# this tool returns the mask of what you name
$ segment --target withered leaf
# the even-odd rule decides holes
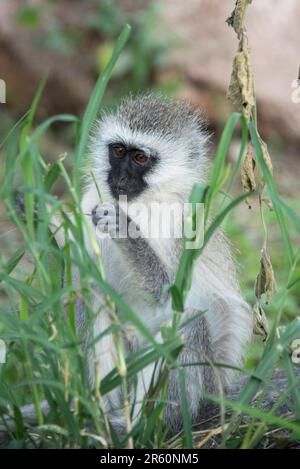
[[[240,36],[242,29],[246,11],[248,4],[250,4],[252,0],[236,0],[236,3],[235,8],[231,15],[226,21],[228,25],[233,27],[234,31],[237,33],[238,37]]]
[[[256,184],[254,170],[255,172],[255,167],[256,163],[253,157],[253,152],[252,145],[248,142],[247,152],[241,167],[241,179],[244,192],[256,191]],[[250,202],[248,198],[247,197],[246,202],[248,205],[250,209],[251,207]]]
[[[270,211],[273,211],[274,209],[272,200],[268,197],[267,196],[263,196],[262,198],[262,202],[268,207]]]
[[[250,55],[246,37],[244,34],[240,40],[238,50],[234,58],[232,74],[227,96],[237,107],[239,111],[243,113],[248,123],[249,123],[252,111],[255,104],[254,89],[253,76],[250,64]]]
[[[265,163],[271,175],[273,175],[273,167],[270,155],[268,149],[267,144],[262,140],[260,140],[263,157]]]
[[[261,252],[260,266],[260,271],[256,279],[255,288],[255,295],[258,300],[262,294],[266,294],[267,302],[268,303],[276,290],[274,274],[272,264],[269,255],[264,247]]]
[[[254,326],[253,329],[254,334],[257,335],[262,336],[264,342],[266,341],[269,335],[269,326],[267,318],[263,309],[259,303],[258,301],[257,301],[253,309]]]

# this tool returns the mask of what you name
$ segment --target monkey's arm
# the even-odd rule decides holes
[[[126,237],[119,237],[119,230],[120,210],[117,206],[115,214],[109,213],[109,206],[96,206],[92,212],[92,221],[95,227],[100,229],[104,233],[110,233],[113,241],[119,248],[122,254],[126,259],[127,263],[131,266],[132,271],[135,271],[141,283],[141,289],[151,294],[154,299],[158,302],[162,299],[163,287],[171,282],[173,274],[164,264],[146,239],[142,237],[131,237],[128,229]],[[128,228],[129,222],[131,225],[131,229],[134,222],[127,216],[126,224]],[[139,228],[135,225],[136,229],[131,231],[137,232]]]
[[[170,282],[170,277],[166,268],[147,241],[143,238],[133,239],[129,237],[126,239],[116,239],[115,241],[122,251],[127,260],[133,269],[135,269],[139,275],[142,283],[141,288],[152,295],[154,299],[158,302],[162,299],[164,285],[168,285]]]

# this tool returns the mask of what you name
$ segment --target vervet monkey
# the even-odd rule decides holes
[[[152,204],[176,204],[183,208],[195,183],[205,183],[210,164],[206,154],[207,136],[201,115],[184,103],[172,102],[150,94],[125,98],[116,111],[104,114],[99,120],[92,136],[91,147],[93,179],[87,176],[82,204],[82,210],[95,233],[101,250],[106,279],[139,316],[153,336],[160,342],[160,326],[172,320],[171,298],[165,287],[174,281],[183,245],[182,238],[143,237],[144,213],[136,207],[148,207]],[[212,366],[186,366],[186,391],[192,419],[194,423],[202,416],[205,408],[203,392],[220,393],[220,386],[227,390],[233,379],[233,373],[229,368],[215,367],[212,363],[221,363],[236,366],[240,365],[252,331],[252,319],[250,309],[242,297],[236,277],[236,268],[225,237],[219,231],[211,239],[196,263],[191,287],[186,300],[182,322],[201,312],[206,312],[180,330],[185,346],[178,358],[178,364],[209,362]],[[174,369],[170,374],[167,390],[168,403],[164,413],[164,421],[174,432],[182,428],[182,417],[178,373]],[[115,352],[113,336],[107,335],[96,344],[96,358],[102,378],[113,369]],[[105,407],[113,422],[122,428],[124,424],[122,407],[123,403],[121,390],[116,390],[107,396]],[[127,223],[140,232],[140,236],[120,237],[118,221],[114,222],[114,218],[109,206],[114,206],[119,213],[123,213],[124,206],[119,197],[127,197]],[[109,311],[101,309],[103,300],[100,291],[95,290],[93,304],[96,317],[94,329],[95,336],[104,331],[110,324]],[[140,373],[136,390],[136,402],[134,419],[138,418],[141,403],[148,389],[155,365],[150,365]],[[144,338],[131,325],[124,337],[124,346],[127,351],[137,350],[144,345]],[[182,211],[170,220],[171,233],[182,219]],[[87,248],[92,256],[93,252],[87,235],[86,240]],[[101,191],[104,203],[100,201],[97,185]],[[76,319],[82,324],[82,310]]]

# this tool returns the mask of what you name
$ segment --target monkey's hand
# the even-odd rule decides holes
[[[91,213],[92,221],[96,229],[96,234],[101,238],[107,238],[105,237],[115,238],[119,236],[120,222],[120,211],[118,205],[106,203],[105,204],[97,205],[94,208]]]

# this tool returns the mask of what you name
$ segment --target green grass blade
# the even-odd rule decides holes
[[[44,89],[46,84],[47,78],[47,73],[42,80],[39,86],[36,94],[25,121],[25,124],[23,128],[20,140],[20,147],[21,149],[25,147],[26,146],[29,135],[32,125],[34,117]]]
[[[250,130],[251,140],[254,148],[256,152],[257,158],[263,174],[265,180],[269,189],[270,195],[272,200],[278,223],[280,227],[281,233],[285,246],[290,265],[292,265],[294,256],[293,251],[292,245],[285,219],[280,202],[279,196],[277,190],[274,180],[264,160],[263,154],[259,137],[253,121],[250,121]]]
[[[222,184],[223,178],[223,169],[225,161],[232,139],[234,129],[237,123],[241,118],[241,113],[234,113],[229,118],[222,133],[220,141],[218,145],[216,154],[211,173],[210,184],[207,195],[206,200],[206,221],[207,221],[213,199],[219,191]]]
[[[84,160],[91,127],[96,118],[99,107],[107,85],[116,63],[129,38],[131,30],[131,26],[126,25],[121,33],[111,57],[111,58],[107,65],[99,77],[91,95],[81,124],[79,142],[75,157],[74,185],[77,190],[79,187],[79,183],[78,178],[80,166]]]

